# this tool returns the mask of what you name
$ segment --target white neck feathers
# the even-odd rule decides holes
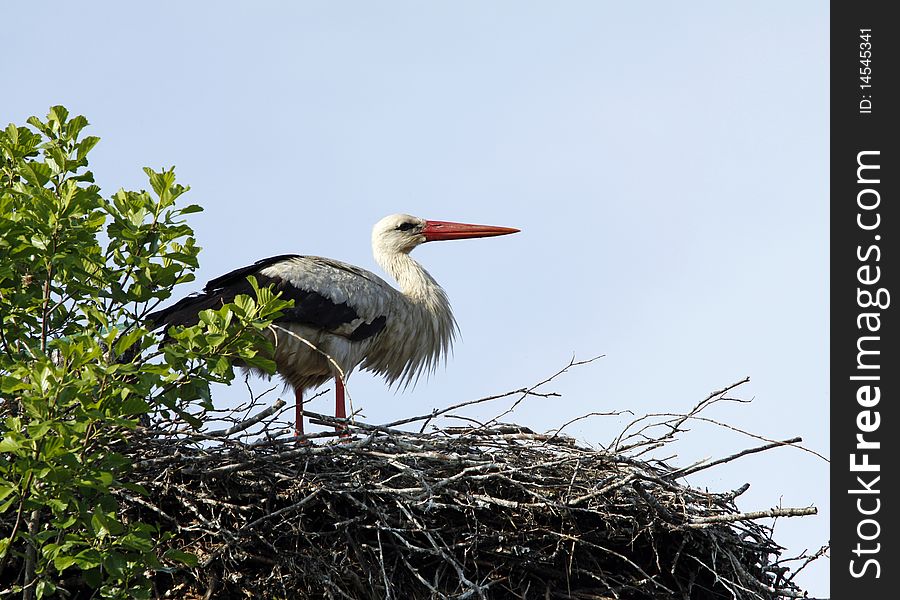
[[[401,293],[398,298],[402,304],[387,324],[392,334],[382,338],[392,346],[381,349],[385,360],[368,367],[384,374],[390,383],[401,380],[407,385],[417,380],[422,371],[433,371],[442,357],[446,359],[458,330],[446,293],[428,272],[405,252],[380,252],[376,250],[375,257],[380,266],[397,281]]]

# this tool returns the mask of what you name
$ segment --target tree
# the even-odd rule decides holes
[[[210,383],[231,381],[234,361],[274,371],[262,332],[286,304],[266,289],[257,290],[257,298],[242,297],[217,310],[205,311],[196,326],[169,331],[164,345],[144,322],[145,316],[167,298],[175,285],[193,280],[199,249],[185,217],[202,209],[196,205],[179,205],[188,188],[176,183],[174,168],[160,171],[145,168],[152,191],[120,191],[105,199],[88,168],[88,154],[100,139],[82,134],[89,121],[55,105],[44,120],[31,116],[26,127],[11,124],[0,132],[0,453],[0,593],[21,593],[26,598],[45,598],[76,580],[85,581],[104,597],[149,597],[152,571],[195,562],[193,555],[171,549],[159,556],[156,551],[168,535],[153,524],[123,520],[115,492],[147,493],[140,487],[126,482],[130,463],[120,451],[141,419],[156,410],[196,423],[198,413],[210,407]]]

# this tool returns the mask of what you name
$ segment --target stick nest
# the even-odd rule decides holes
[[[170,429],[140,429],[129,445],[136,466],[132,479],[149,489],[149,497],[121,495],[128,515],[176,533],[167,545],[198,556],[199,565],[156,575],[156,592],[163,598],[319,598],[392,599],[446,598],[697,599],[767,599],[803,597],[768,528],[756,518],[813,514],[814,507],[740,513],[734,501],[748,486],[718,494],[686,485],[681,477],[704,466],[676,469],[661,461],[637,457],[669,442],[685,422],[710,403],[723,400],[730,387],[713,394],[688,414],[649,422],[637,418],[609,449],[588,448],[561,434],[538,434],[519,426],[495,421],[463,427],[427,427],[436,413],[385,426],[351,422],[344,438],[299,444],[287,438],[244,440],[235,430],[175,436]],[[789,439],[715,461],[794,442]],[[313,419],[328,424],[327,416],[312,414]],[[534,388],[517,392],[535,396]]]

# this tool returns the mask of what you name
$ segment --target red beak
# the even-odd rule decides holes
[[[459,223],[443,221],[435,221],[427,220],[422,233],[428,242],[433,241],[450,240],[507,235],[521,231],[515,228]]]

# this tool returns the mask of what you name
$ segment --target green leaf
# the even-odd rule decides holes
[[[26,427],[29,437],[36,441],[41,438],[51,429],[51,422],[47,421],[42,421],[44,422],[31,423]]]
[[[103,564],[104,568],[109,572],[109,574],[118,579],[123,578],[127,563],[124,557],[119,552],[110,552],[106,557]]]
[[[20,175],[32,186],[42,188],[49,181],[51,174],[49,168],[45,165],[34,163],[24,163],[19,168]]]
[[[0,500],[2,500],[18,489],[18,487],[6,482],[2,482],[0,485]]]
[[[52,106],[48,115],[48,122],[55,122],[59,124],[65,123],[68,117],[69,111],[65,107],[60,105]]]
[[[29,387],[29,384],[25,382],[19,377],[2,376],[0,379],[0,392],[7,394],[11,394]]]
[[[115,349],[118,356],[122,355],[139,339],[145,334],[145,330],[141,328],[136,328],[131,331],[121,336],[116,343]]]
[[[100,138],[95,136],[87,136],[78,144],[77,149],[77,157],[79,160],[85,157],[96,145],[100,140]]]
[[[213,368],[213,371],[218,374],[223,374],[227,373],[231,369],[231,365],[228,359],[224,356],[219,356]]]
[[[132,531],[122,537],[119,543],[126,549],[144,552],[148,552],[152,551],[154,546],[153,542],[150,538],[148,533],[144,532],[136,532]]]
[[[99,539],[105,538],[109,533],[109,531],[105,524],[105,519],[104,519],[101,511],[95,511],[91,518],[91,525],[94,535]]]
[[[66,126],[66,132],[68,136],[73,139],[77,139],[79,133],[88,125],[88,120],[83,116],[79,115],[69,120]]]
[[[273,374],[276,370],[276,363],[272,360],[259,355],[253,356],[242,355],[241,360],[249,367],[253,367],[261,370],[267,373]]]
[[[78,517],[75,513],[71,513],[62,519],[54,523],[54,527],[55,527],[61,530],[64,530],[69,528],[79,521]]]
[[[149,492],[141,485],[128,482],[123,482],[121,485],[122,488],[140,494],[145,497],[149,496]]]
[[[129,395],[122,404],[120,408],[120,413],[124,415],[135,415],[144,414],[150,411],[150,406],[144,398],[131,395]]]
[[[48,245],[49,240],[45,237],[39,234],[34,234],[31,239],[31,243],[33,247],[39,250],[46,250]]]
[[[22,448],[22,444],[17,440],[13,438],[9,435],[8,435],[2,439],[4,440],[0,440],[0,453],[10,452],[14,452]]]
[[[50,498],[43,503],[53,511],[58,514],[69,509],[69,504],[60,499],[56,498]]]
[[[60,555],[53,559],[53,563],[54,567],[57,571],[61,572],[73,565],[77,562],[76,557],[71,555]]]
[[[133,600],[149,600],[154,597],[155,597],[150,587],[146,585],[135,585],[129,588],[124,591],[124,596]]]
[[[77,566],[83,570],[89,570],[99,566],[102,564],[102,557],[98,550],[91,548],[80,551],[74,558],[74,561]]]
[[[163,558],[169,560],[181,563],[190,567],[195,567],[199,564],[199,560],[197,556],[193,554],[174,549],[169,549],[163,554]]]
[[[17,504],[18,499],[19,499],[18,495],[11,495],[4,501],[0,505],[0,514],[6,513],[13,505]]]
[[[5,130],[5,132],[10,142],[14,145],[18,145],[18,128],[10,122]]]
[[[45,579],[41,579],[36,585],[35,594],[36,599],[39,600],[43,598],[47,595],[53,595],[56,590],[56,586],[50,581]]]

